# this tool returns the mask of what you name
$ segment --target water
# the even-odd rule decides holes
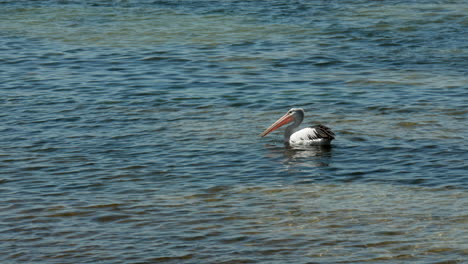
[[[0,1],[0,198],[0,261],[6,263],[461,263],[468,258],[468,193],[466,130],[468,85],[468,9],[465,1],[143,1]],[[279,131],[261,139],[258,134],[293,106],[306,109],[305,123],[329,125],[338,135],[332,147],[297,151],[284,148]]]

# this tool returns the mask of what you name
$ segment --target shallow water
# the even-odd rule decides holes
[[[398,263],[462,263],[468,254],[468,193],[466,131],[468,84],[467,7],[465,1],[377,1],[222,1],[36,1],[32,3],[0,1],[0,157],[0,241],[1,261],[7,263],[219,263]],[[302,152],[284,148],[280,131],[261,138],[257,135],[293,106],[306,109],[305,125],[321,123],[331,127],[338,136],[330,148],[316,147]]]

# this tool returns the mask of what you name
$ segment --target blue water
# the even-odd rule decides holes
[[[466,130],[468,111],[468,6],[465,1],[183,1],[0,1],[0,189],[0,262],[5,263],[440,263],[461,263],[468,258],[468,178]],[[330,148],[316,147],[301,151],[284,148],[281,130],[262,138],[257,135],[293,106],[306,110],[304,126],[321,123],[332,128],[337,136]]]

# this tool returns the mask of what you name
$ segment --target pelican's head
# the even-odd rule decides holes
[[[302,122],[302,121],[304,117],[304,110],[301,108],[291,108],[288,112],[275,122],[263,132],[259,136],[263,137],[267,135],[271,132],[283,126],[292,122],[298,122],[298,123]]]

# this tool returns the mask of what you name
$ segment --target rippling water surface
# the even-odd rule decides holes
[[[207,1],[0,1],[0,184],[0,260],[4,263],[433,263],[461,263],[468,258],[467,130],[468,66],[468,7],[465,1]],[[321,123],[333,128],[337,136],[332,147],[298,151],[284,148],[280,131],[259,139],[258,134],[291,107],[304,107],[307,125]]]

